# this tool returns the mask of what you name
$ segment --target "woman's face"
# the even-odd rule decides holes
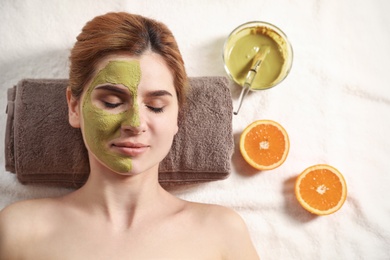
[[[135,58],[127,55],[109,55],[98,64],[96,74],[82,95],[80,108],[82,117],[80,124],[85,142],[90,156],[91,169],[95,167],[104,167],[121,174],[134,174],[143,172],[158,165],[169,152],[174,136],[177,132],[178,102],[171,72],[160,55],[152,52],[148,52],[140,57]]]

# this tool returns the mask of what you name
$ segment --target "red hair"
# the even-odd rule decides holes
[[[172,33],[167,26],[160,22],[138,15],[131,14],[123,12],[117,13],[108,13],[104,15],[96,17],[90,21],[83,27],[82,32],[78,35],[77,40],[71,52],[70,61],[69,87],[74,97],[79,98],[83,91],[84,87],[91,78],[95,71],[95,66],[101,58],[107,55],[119,52],[128,54],[134,56],[141,56],[145,51],[150,50],[162,56],[170,70],[174,79],[174,83],[180,107],[184,104],[187,90],[187,76],[182,57],[175,39]]]

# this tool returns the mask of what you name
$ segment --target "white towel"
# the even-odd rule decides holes
[[[125,11],[142,14],[165,22],[176,36],[190,76],[224,76],[222,49],[224,40],[235,27],[247,21],[262,20],[276,25],[286,33],[294,49],[293,67],[289,76],[278,86],[269,90],[249,94],[238,116],[233,116],[233,129],[236,145],[242,129],[256,119],[272,119],[283,125],[289,133],[291,144],[289,156],[283,166],[268,172],[257,172],[245,163],[236,148],[232,160],[232,174],[228,179],[189,188],[181,188],[171,191],[185,199],[202,202],[217,203],[236,209],[244,218],[260,256],[265,259],[390,259],[390,165],[389,161],[390,147],[390,92],[389,88],[390,30],[390,1],[329,0],[325,1],[251,0],[178,1],[174,0],[141,2],[128,0],[112,1],[54,1],[2,0],[0,6],[0,36],[0,87],[4,94],[0,96],[0,104],[6,104],[6,89],[15,84],[22,78],[67,78],[67,57],[76,37],[84,23],[96,15],[111,11]],[[327,163],[339,169],[345,177],[348,185],[348,199],[340,211],[328,216],[316,217],[305,211],[296,201],[293,189],[295,177],[307,167],[318,163]],[[58,195],[69,191],[49,188],[22,186],[8,173],[0,172],[0,207],[17,200],[26,198]],[[230,88],[236,105],[240,89],[231,83]],[[1,125],[5,125],[5,113],[0,113]]]

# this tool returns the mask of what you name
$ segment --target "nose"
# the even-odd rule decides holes
[[[123,115],[124,117],[122,123],[122,129],[136,135],[146,131],[146,126],[145,122],[141,119],[140,113],[138,107],[135,107],[135,108],[128,111]]]

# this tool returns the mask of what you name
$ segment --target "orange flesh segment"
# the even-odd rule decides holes
[[[343,186],[338,176],[331,171],[327,169],[318,169],[312,171],[305,176],[301,181],[299,187],[301,196],[304,201],[312,207],[319,210],[323,211],[328,210],[338,205],[338,204],[342,198],[342,194]]]
[[[347,199],[347,185],[343,176],[337,169],[329,165],[323,164],[318,164],[307,168],[298,176],[295,185],[295,193],[297,199],[303,208],[314,214],[321,215],[326,215],[331,214],[339,210]]]
[[[275,126],[268,124],[266,125],[264,124],[253,127],[246,136],[245,141],[245,149],[249,157],[256,163],[260,165],[268,166],[273,164],[279,161],[282,157],[285,151],[286,142],[283,133]]]

